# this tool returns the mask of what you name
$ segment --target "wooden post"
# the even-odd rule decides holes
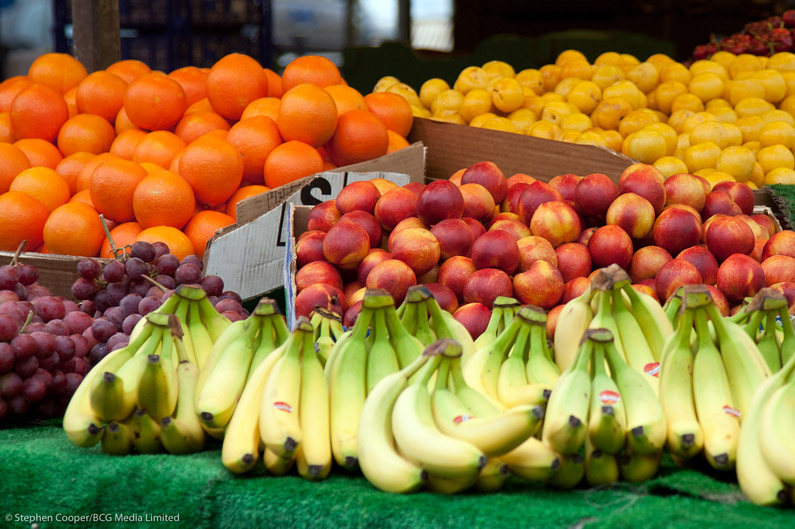
[[[75,57],[80,60],[89,72],[101,70],[120,59],[120,28],[118,0],[72,0],[72,10],[74,53]]]

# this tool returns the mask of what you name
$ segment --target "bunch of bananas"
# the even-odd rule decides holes
[[[314,340],[318,357],[324,367],[336,341],[341,338],[345,331],[343,326],[341,317],[334,312],[318,307],[311,315],[310,323],[312,324],[314,331]]]
[[[667,444],[672,455],[682,463],[703,452],[711,467],[720,470],[731,470],[735,467],[741,425],[748,412],[750,403],[755,391],[770,374],[770,370],[752,338],[737,324],[721,316],[707,288],[701,285],[686,285],[680,294],[680,313],[675,334],[665,345],[660,376],[660,399],[667,421]]]
[[[310,480],[324,479],[331,469],[332,459],[330,440],[329,390],[324,371],[314,345],[314,330],[308,319],[302,317],[283,343],[266,355],[258,365],[253,364],[226,429],[222,450],[222,461],[225,467],[235,473],[245,473],[252,469],[262,454],[264,465],[272,475],[284,475],[295,465],[300,476]]]
[[[474,340],[474,350],[476,351],[492,344],[511,322],[521,306],[520,302],[514,298],[503,296],[498,296],[493,303],[491,316],[486,329]]]
[[[762,288],[751,301],[732,317],[733,322],[743,325],[745,330],[756,343],[770,370],[775,373],[785,364],[791,355],[795,354],[795,331],[792,320],[789,316],[787,299],[779,291],[769,288]]]
[[[615,482],[621,477],[627,481],[641,481],[651,478],[657,471],[665,442],[666,422],[659,402],[647,376],[641,374],[627,363],[618,349],[618,342],[608,328],[591,328],[586,331],[572,363],[561,375],[551,394],[547,407],[542,432],[542,441],[561,456],[561,466],[548,482],[552,485],[567,488],[575,486],[584,476],[590,485],[601,485]]]
[[[463,374],[467,383],[485,396],[498,406],[511,407],[519,405],[538,405],[545,406],[550,394],[560,375],[560,370],[553,361],[546,337],[546,315],[543,310],[533,306],[521,307],[494,342],[477,350],[463,367]]]
[[[481,490],[498,490],[512,467],[545,476],[551,474],[558,460],[551,451],[525,445],[531,440],[540,445],[533,437],[543,415],[541,406],[517,406],[510,409],[498,408],[482,395],[470,388],[463,379],[460,368],[462,346],[455,340],[444,338],[434,342],[417,358],[401,370],[384,377],[370,392],[363,407],[358,431],[360,468],[367,479],[379,489],[390,492],[411,492],[425,486],[430,490],[442,493],[455,493],[475,486]]]
[[[648,381],[656,391],[656,377],[664,343],[673,333],[673,328],[664,311],[656,299],[640,293],[632,288],[630,278],[622,268],[614,264],[597,272],[593,279],[591,288],[565,305],[559,317],[554,336],[554,359],[561,370],[567,369],[572,363],[579,349],[581,340],[587,328],[607,328],[614,336],[616,349],[629,365],[643,374],[649,375]]]
[[[414,336],[426,347],[438,339],[445,338],[453,339],[461,343],[463,350],[462,363],[466,363],[475,350],[473,339],[465,327],[452,316],[449,312],[442,310],[428,288],[423,285],[417,285],[409,288],[403,303],[397,310],[400,320],[407,331]]]
[[[222,439],[246,384],[260,364],[285,342],[289,334],[285,321],[273,300],[263,298],[248,318],[231,323],[210,349],[198,380],[195,404],[202,426],[208,434],[218,439]]]

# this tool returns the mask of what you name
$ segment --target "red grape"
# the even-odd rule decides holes
[[[125,346],[129,343],[129,337],[126,333],[119,332],[113,336],[109,339],[106,345],[109,352],[110,352]]]
[[[17,373],[11,372],[0,376],[0,396],[8,400],[20,394],[22,389],[22,378]]]
[[[0,304],[4,303],[4,302],[8,301],[15,302],[20,300],[16,293],[12,290],[7,289],[5,290],[0,290]]]
[[[147,292],[145,297],[153,297],[159,300],[161,300],[161,299],[165,294],[161,288],[154,286],[152,286]]]
[[[194,254],[192,254],[184,257],[180,262],[180,264],[194,264],[202,270],[203,268],[203,262],[201,258]]]
[[[53,352],[51,355],[46,358],[39,361],[39,367],[40,367],[49,371],[52,371],[59,366],[60,362],[60,356],[57,352]]]
[[[13,289],[17,283],[19,278],[17,269],[10,265],[5,265],[0,267],[0,290],[4,290]]]
[[[66,381],[66,389],[65,393],[68,395],[72,395],[82,381],[83,377],[82,375],[75,373],[68,373],[65,375]]]
[[[166,275],[173,276],[180,263],[179,259],[175,255],[167,253],[157,258],[156,262],[156,266],[158,273]]]
[[[47,328],[47,324],[43,323],[38,316],[34,316],[31,321],[26,327],[25,332],[29,334],[35,332],[45,332]]]
[[[52,375],[52,380],[48,388],[48,392],[53,395],[61,395],[65,392],[66,388],[66,378],[65,374],[61,371],[55,370]]]
[[[173,276],[163,274],[159,274],[154,278],[157,283],[168,289],[173,289],[177,286]]]
[[[138,277],[138,278],[131,280],[129,287],[129,292],[145,297],[147,291],[152,287],[152,283],[148,281],[142,277]]]
[[[71,286],[71,292],[74,297],[79,300],[89,300],[94,298],[99,289],[93,279],[78,278]]]
[[[45,369],[40,368],[32,375],[35,377],[39,377],[45,384],[48,389],[52,381],[54,376],[50,372]]]
[[[47,397],[45,397],[34,404],[33,410],[32,410],[36,417],[45,419],[48,418],[53,418],[62,415],[59,411],[59,406],[55,399]]]
[[[45,331],[55,336],[67,336],[72,332],[68,326],[64,321],[59,319],[55,319],[45,324]]]
[[[109,306],[118,306],[121,300],[127,293],[127,287],[122,283],[112,283],[108,284],[105,290],[107,297],[107,302]]]
[[[196,265],[192,263],[186,263],[180,265],[177,269],[174,276],[175,280],[178,285],[187,284],[197,284],[201,279],[201,269]]]
[[[7,302],[0,305],[0,314],[6,314],[12,317],[17,323],[20,327],[24,322],[26,318],[27,313],[20,304],[20,302],[13,303],[11,302]]]
[[[28,334],[22,334],[15,337],[11,342],[11,346],[14,351],[15,355],[17,361],[25,359],[34,356],[37,350],[37,344],[33,337]]]
[[[84,335],[76,333],[69,336],[69,338],[74,344],[75,348],[74,352],[74,356],[80,358],[85,357],[88,353],[92,344],[90,342]],[[90,326],[89,328],[86,330],[90,330]]]
[[[52,295],[49,289],[37,283],[35,283],[26,287],[27,289],[27,299],[30,300],[43,297]]]
[[[222,299],[217,303],[215,307],[217,311],[222,313],[229,311],[240,313],[242,312],[242,308],[241,304],[237,301],[233,299]]]
[[[152,244],[144,241],[137,241],[131,247],[130,252],[130,256],[141,260],[148,263],[154,260],[156,256],[156,249]]]
[[[102,272],[102,266],[97,260],[89,258],[84,258],[79,261],[77,265],[77,272],[80,277],[90,280],[97,278]]]
[[[125,265],[119,261],[113,260],[106,263],[103,270],[103,279],[110,283],[118,282],[122,280],[125,274]]]
[[[17,359],[14,366],[14,371],[21,377],[26,378],[34,373],[39,366],[39,361],[37,357],[33,356],[23,359]]]
[[[242,304],[242,299],[239,294],[233,291],[224,291],[219,297],[221,300],[226,299],[233,299],[237,301],[238,303]]]
[[[55,346],[54,351],[59,354],[60,361],[63,362],[68,360],[75,356],[76,346],[73,340],[67,336],[57,336],[55,339]]]
[[[130,315],[126,317],[122,323],[122,331],[128,335],[132,333],[132,331],[142,317],[139,313],[130,314]]]
[[[99,343],[97,339],[94,336],[93,331],[91,327],[88,327],[82,334],[82,335],[87,341],[87,342],[89,349],[98,343]]]
[[[31,285],[38,280],[39,276],[39,272],[34,266],[26,264],[20,264],[17,268],[19,279],[18,278],[19,283],[25,286]]]
[[[138,311],[143,317],[150,312],[160,307],[162,300],[149,296],[143,298],[139,304]]]
[[[203,289],[204,289],[208,296],[218,296],[222,294],[224,285],[223,280],[219,276],[215,275],[208,275],[201,279],[200,284]]]
[[[71,300],[63,300],[65,314],[68,314],[75,311],[79,310],[78,304]]]
[[[23,381],[22,395],[30,404],[38,401],[45,397],[47,388],[44,382],[39,378],[35,376],[31,376]]]
[[[142,275],[148,274],[148,268],[146,263],[140,258],[132,257],[126,261],[125,267],[127,276],[133,279],[137,278]]]
[[[4,418],[8,412],[8,407],[7,403],[4,399],[0,398],[0,419]]]
[[[120,302],[119,306],[122,312],[124,318],[137,313],[139,304],[142,296],[132,293],[125,296]]]
[[[167,244],[158,241],[151,244],[155,250],[155,259],[165,254],[169,254],[170,250]]]
[[[97,311],[102,312],[111,306],[113,306],[109,299],[109,295],[107,290],[100,290],[94,298],[95,307]]]
[[[122,310],[119,306],[109,308],[105,311],[104,316],[106,318],[115,326],[117,330],[121,329],[123,318],[124,320]]]
[[[96,319],[92,325],[91,328],[94,337],[98,342],[105,343],[116,332],[116,328],[113,323],[106,319]]]
[[[12,347],[7,343],[0,343],[0,374],[6,373],[12,369],[15,361],[15,356]]]
[[[228,311],[220,313],[232,322],[238,321],[242,319],[244,319],[242,315],[240,313],[232,311]]]
[[[27,299],[27,288],[23,285],[20,283],[16,283],[12,289],[19,299],[23,300]]]
[[[13,339],[17,334],[19,330],[19,326],[16,319],[6,314],[0,314],[0,341],[7,342]]]
[[[39,316],[46,322],[55,319],[60,319],[64,317],[65,313],[63,302],[52,296],[44,296],[36,299],[34,303],[34,313]]]
[[[92,300],[83,300],[80,304],[80,311],[90,316],[93,315],[96,310],[95,302]]]
[[[106,343],[98,343],[93,347],[92,347],[88,357],[92,365],[96,364],[104,358],[108,352]],[[78,358],[74,358],[75,366],[74,372],[78,372],[79,368],[82,364],[82,360]]]
[[[48,333],[41,331],[31,332],[30,335],[36,342],[36,355],[40,360],[49,356],[55,351],[55,337]]]
[[[13,414],[20,415],[25,413],[29,410],[30,404],[21,394],[8,400],[8,411]]]
[[[81,333],[90,326],[93,320],[89,315],[81,311],[77,311],[75,312],[71,312],[65,315],[63,321],[68,327],[70,331],[70,334],[77,334]]]

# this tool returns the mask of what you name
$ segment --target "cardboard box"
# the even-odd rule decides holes
[[[35,266],[39,272],[38,283],[48,288],[53,295],[59,295],[72,300],[71,286],[78,277],[77,270],[77,263],[83,258],[81,257],[23,252],[18,256],[18,262]],[[10,264],[15,252],[0,252],[0,265]]]
[[[424,172],[424,146],[418,143],[387,156],[308,177],[289,186],[247,199],[238,206],[238,222],[218,232],[209,242],[204,261],[206,274],[216,274],[224,280],[225,289],[237,292],[244,300],[254,298],[283,286],[284,276],[282,271],[286,244],[291,232],[287,223],[288,205],[311,206],[334,198],[344,186],[351,182],[381,177],[402,185],[415,181],[422,181]]]

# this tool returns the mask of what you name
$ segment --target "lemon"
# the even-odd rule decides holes
[[[666,113],[670,113],[673,101],[679,95],[688,93],[688,87],[680,81],[666,81],[659,84],[652,94],[654,94],[655,102],[658,109]]]
[[[753,73],[753,78],[757,80],[761,83],[765,93],[764,98],[767,102],[777,103],[784,99],[787,94],[787,84],[782,73],[772,69],[763,69]]]
[[[795,94],[795,72],[784,71],[786,72],[780,72],[785,82],[786,89],[785,98]]]
[[[604,136],[608,147],[612,149],[617,152],[620,152],[623,144],[623,138],[617,130],[606,130],[600,129],[600,133]]]
[[[497,109],[505,113],[509,113],[520,108],[524,101],[524,90],[521,84],[513,77],[503,77],[497,79],[492,86],[491,91],[492,102]]]
[[[795,116],[795,94],[786,97],[779,105],[779,109],[785,111],[791,115]]]
[[[728,144],[726,131],[722,123],[715,121],[707,121],[697,125],[689,131],[691,145],[695,145],[704,142],[710,141],[716,144],[723,150]]]
[[[457,112],[448,110],[446,110],[439,113],[436,113],[431,116],[431,119],[438,121],[448,122],[458,124],[466,125],[466,123]]]
[[[776,185],[780,184],[791,185],[795,185],[795,170],[783,167],[774,169],[767,173],[764,178],[764,183],[768,185]]]
[[[717,121],[713,115],[707,112],[697,112],[685,119],[683,125],[682,132],[689,132],[698,125],[705,122],[710,121]]]
[[[657,115],[649,109],[638,109],[640,110],[635,110],[626,115],[621,121],[618,128],[619,133],[626,138],[628,136],[633,133],[638,131],[651,124],[659,121]]]
[[[554,93],[560,95],[565,99],[570,91],[574,86],[582,81],[582,79],[575,77],[565,77],[558,83],[554,90]]]
[[[431,112],[426,108],[422,106],[411,105],[412,113],[414,117],[427,118],[431,118]]]
[[[527,109],[533,111],[536,116],[540,115],[542,110],[546,104],[546,100],[540,96],[533,94],[527,94],[526,90],[523,102],[522,107]]]
[[[731,78],[734,79],[738,78],[743,73],[752,73],[762,69],[762,64],[757,56],[745,53],[737,56],[729,65],[727,69]]]
[[[722,106],[718,106],[714,108],[705,110],[714,116],[718,122],[725,123],[735,123],[738,119],[736,112],[730,107]]]
[[[663,173],[663,175],[667,178],[675,174],[684,173],[688,173],[686,164],[680,159],[674,156],[664,156],[654,161],[652,165]]]
[[[735,111],[739,117],[744,117],[752,115],[761,115],[767,112],[775,109],[775,107],[770,103],[759,97],[750,97],[740,100],[735,106]]]
[[[559,54],[556,59],[554,64],[558,66],[563,66],[567,62],[572,60],[576,60],[587,61],[586,56],[581,52],[577,50],[573,49],[566,49]]]
[[[559,126],[564,117],[573,113],[571,106],[565,102],[559,102],[553,101],[545,106],[541,114],[541,119],[557,125]]]
[[[754,141],[758,141],[761,130],[765,124],[764,120],[759,115],[750,115],[752,116],[740,117],[734,124],[741,130],[743,137],[743,142]]]
[[[737,180],[731,175],[727,173],[720,171],[716,170],[703,177],[710,183],[712,189],[716,185],[721,182],[733,182]]]
[[[785,111],[780,109],[776,109],[764,113],[759,116],[764,120],[766,124],[781,121],[789,124],[795,126],[795,119],[792,115]]]
[[[795,72],[795,54],[788,52],[779,52],[772,55],[767,61],[766,68],[777,70],[781,72]]]
[[[584,80],[590,80],[593,72],[593,68],[587,60],[583,59],[571,59],[560,65],[561,71],[561,75],[563,78],[570,77],[575,77]]]
[[[560,136],[556,138],[558,142],[559,141],[570,143],[574,143],[581,133],[575,130],[563,130]]]
[[[765,174],[758,162],[754,164],[754,168],[749,179],[746,183],[756,185],[759,189],[764,185],[765,181]]]
[[[412,87],[405,83],[400,82],[391,85],[386,88],[386,92],[395,93],[403,97],[412,105],[421,106],[422,104],[416,92]]]
[[[685,121],[689,118],[695,114],[695,112],[691,110],[685,109],[680,109],[682,110],[673,111],[669,117],[667,123],[674,128],[677,133],[682,133],[683,131]]]
[[[635,84],[628,80],[623,80],[615,83],[604,90],[602,95],[604,100],[611,97],[619,97],[625,100],[631,105],[633,110],[634,110],[644,107],[643,100],[645,97]]]
[[[544,88],[545,92],[552,91],[562,78],[561,68],[559,66],[552,64],[542,66],[539,70],[544,81]]]
[[[716,62],[727,69],[737,56],[727,51],[721,50],[712,55],[710,58],[711,61]]]
[[[716,74],[725,84],[730,78],[727,69],[719,63],[707,60],[699,60],[692,63],[689,69],[692,77],[696,76],[703,73],[710,72]]]
[[[744,143],[741,145],[750,151],[756,156],[756,155],[761,147],[759,141],[749,141]]]
[[[646,126],[646,129],[655,131],[661,134],[666,141],[666,155],[673,155],[677,147],[678,141],[678,136],[675,130],[671,126],[664,122],[657,122]]]
[[[725,99],[719,97],[709,100],[705,105],[705,110],[710,111],[710,112],[715,109],[720,108],[726,108],[733,109],[733,106]]]
[[[735,108],[741,100],[752,97],[762,99],[764,98],[765,92],[761,82],[756,79],[749,78],[747,79],[737,79],[727,82],[724,89],[724,96]]]
[[[419,95],[420,100],[426,108],[430,108],[433,99],[440,93],[451,88],[445,80],[438,78],[433,78],[426,81],[421,85]]]
[[[724,130],[726,131],[727,139],[727,146],[738,146],[743,144],[743,136],[742,132],[735,124],[731,123],[723,123]]]
[[[623,62],[619,52],[609,51],[601,54],[595,59],[594,64],[596,66],[608,65],[617,66],[621,66]]]

